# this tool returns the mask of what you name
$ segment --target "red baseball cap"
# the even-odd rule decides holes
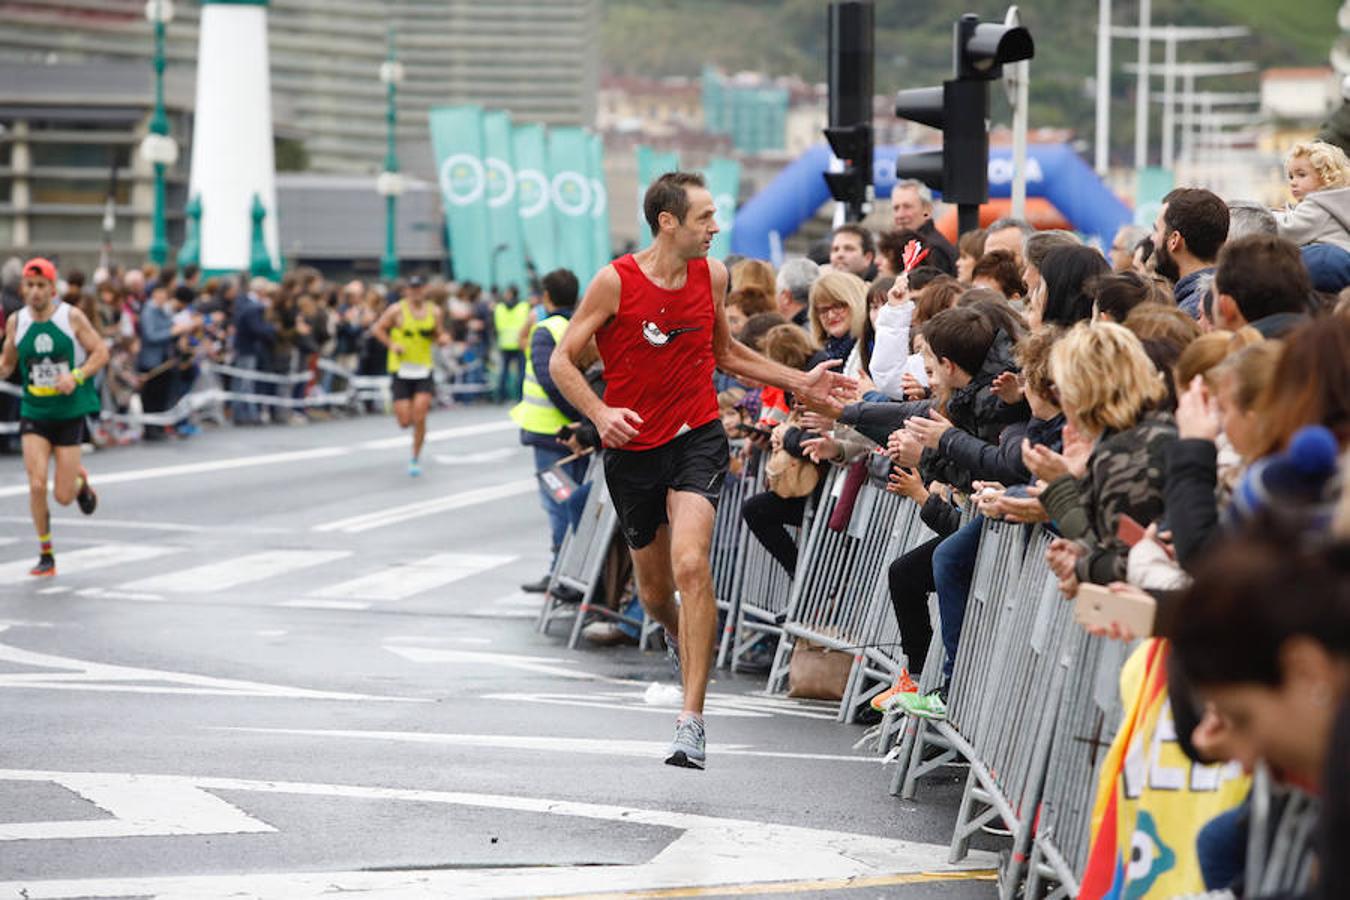
[[[45,258],[38,257],[28,260],[23,267],[23,277],[33,276],[42,277],[53,283],[57,281],[57,270],[53,263]]]

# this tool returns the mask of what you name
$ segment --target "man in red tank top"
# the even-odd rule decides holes
[[[562,393],[597,427],[605,447],[605,478],[633,559],[643,607],[665,628],[668,646],[678,646],[685,700],[666,763],[702,770],[705,763],[703,706],[716,635],[716,611],[709,558],[715,511],[728,463],[727,441],[720,422],[712,373],[717,368],[743,379],[778,386],[811,405],[847,398],[857,384],[829,370],[835,363],[826,363],[805,374],[770,361],[731,338],[724,308],[729,278],[724,264],[706,257],[717,229],[712,198],[700,174],[675,172],[657,178],[644,197],[644,214],[654,237],[653,245],[603,268],[591,283],[550,363],[550,373]],[[577,363],[594,339],[604,361],[607,387],[603,401],[591,391]]]

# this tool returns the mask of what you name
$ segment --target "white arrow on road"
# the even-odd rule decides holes
[[[408,789],[170,776],[154,776],[156,787],[176,786],[178,790],[243,792],[451,805],[570,817],[678,829],[682,834],[648,862],[627,866],[543,866],[536,868],[443,869],[408,871],[355,871],[24,881],[0,882],[0,896],[24,896],[32,900],[66,900],[78,897],[145,897],[204,900],[240,897],[302,900],[360,891],[404,898],[492,898],[783,883],[827,879],[877,884],[895,884],[965,872],[969,878],[984,876],[997,864],[994,855],[976,851],[955,867],[946,863],[947,847],[865,835],[666,811],[528,797]],[[0,778],[65,782],[70,773],[0,770]],[[130,784],[141,775],[98,775],[107,785],[119,778]],[[697,777],[681,770],[661,773],[669,779]]]

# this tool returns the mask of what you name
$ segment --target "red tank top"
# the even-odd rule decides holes
[[[692,259],[687,265],[686,283],[680,290],[668,290],[655,285],[641,270],[631,253],[613,261],[621,280],[620,304],[616,316],[596,334],[597,345],[605,366],[606,406],[633,409],[643,420],[637,435],[623,450],[645,450],[661,446],[678,435],[720,418],[713,378],[714,370],[713,339],[715,312],[707,259]]]

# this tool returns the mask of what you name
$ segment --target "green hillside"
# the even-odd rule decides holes
[[[731,70],[761,70],[777,75],[795,74],[814,81],[823,80],[827,40],[826,0],[603,0],[603,59],[607,71],[628,74],[697,76],[706,62]],[[1205,25],[1246,24],[1253,36],[1239,41],[1194,43],[1181,49],[1182,61],[1253,60],[1262,66],[1324,66],[1337,31],[1336,14],[1341,0],[1292,0],[1273,4],[1266,0],[1153,0],[1154,24]],[[1083,136],[1091,136],[1097,3],[1087,0],[1035,0],[1021,4],[1023,20],[1032,31],[1038,46],[1032,81],[1032,126],[1072,126]],[[884,92],[935,83],[950,74],[951,24],[962,12],[976,12],[987,20],[1000,20],[1008,4],[986,0],[876,1],[877,91]],[[1133,114],[1122,105],[1114,116],[1113,143],[1118,151],[1132,141]],[[1256,90],[1255,76],[1233,79],[1205,79],[1204,87],[1214,90]],[[1127,103],[1133,95],[1133,81],[1117,68],[1112,91],[1117,101]],[[1116,0],[1116,24],[1127,24],[1137,18],[1137,2]],[[1118,63],[1135,57],[1132,41],[1115,42]]]

